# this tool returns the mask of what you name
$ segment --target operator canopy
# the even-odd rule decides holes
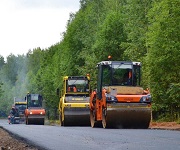
[[[98,62],[98,67],[101,66],[102,66],[102,77],[103,81],[102,85],[105,86],[115,85],[128,86],[136,86],[140,85],[140,66],[141,66],[140,62],[132,62],[114,61],[103,61],[99,63]]]

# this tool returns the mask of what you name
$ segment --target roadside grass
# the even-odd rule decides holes
[[[60,124],[59,120],[45,120],[45,124],[48,125],[59,125]]]

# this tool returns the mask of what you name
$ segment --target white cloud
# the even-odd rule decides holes
[[[6,58],[10,53],[17,55],[18,54],[26,54],[29,50],[37,47],[46,48],[60,41],[60,34],[65,31],[66,24],[69,17],[69,13],[73,12],[74,14],[79,8],[79,4],[78,0],[68,0],[64,1],[52,0],[31,0],[31,2],[42,2],[42,6],[40,3],[23,3],[23,0],[17,0],[12,2],[12,0],[1,0],[0,3],[0,55]],[[30,2],[28,0],[24,2]],[[62,3],[62,1],[68,3]],[[75,4],[76,1],[76,6]]]

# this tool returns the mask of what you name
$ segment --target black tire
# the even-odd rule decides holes
[[[28,125],[28,117],[26,117],[26,125]]]
[[[95,126],[95,115],[93,111],[91,109],[90,111],[90,119],[91,127],[94,128]]]
[[[64,122],[62,120],[62,114],[60,112],[59,115],[60,126],[64,126]]]
[[[104,107],[103,109],[102,112],[103,110],[102,115],[102,127],[105,128],[107,127],[106,120],[107,119],[106,115],[107,117],[106,113],[107,115],[106,110]]]

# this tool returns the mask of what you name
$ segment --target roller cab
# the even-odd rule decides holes
[[[89,95],[90,89],[89,83],[90,79],[89,76],[65,76],[63,79],[63,89],[61,92],[61,96],[59,104],[59,113],[60,125],[68,126],[81,125],[90,125],[90,119],[89,121],[90,116],[89,105]]]
[[[30,124],[44,125],[45,117],[45,109],[42,107],[42,103],[43,99],[41,95],[37,94],[27,94],[27,96],[25,98],[27,102],[27,106],[25,110],[25,114],[26,122],[27,125]]]
[[[97,89],[91,93],[90,102],[90,116],[91,126],[93,127],[97,126],[101,126],[105,128],[109,127],[110,128],[148,128],[151,118],[151,96],[149,92],[144,90],[140,85],[140,76],[141,62],[114,61],[103,61],[97,64],[98,74]]]

